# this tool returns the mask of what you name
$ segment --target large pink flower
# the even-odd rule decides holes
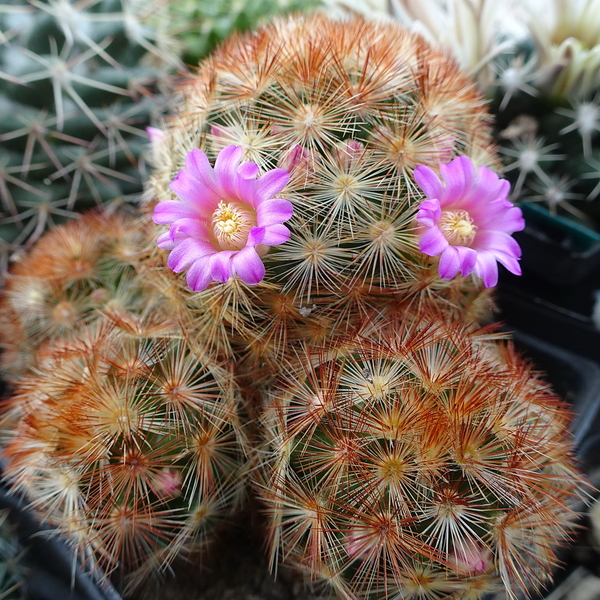
[[[510,234],[523,229],[525,225],[521,210],[508,201],[509,182],[499,178],[497,174],[482,165],[477,172],[469,157],[459,156],[449,163],[439,165],[444,184],[432,169],[426,166],[418,166],[414,172],[415,180],[428,198],[418,206],[417,222],[421,225],[420,251],[430,256],[440,256],[439,273],[443,279],[452,279],[460,272],[464,277],[473,272],[482,279],[486,288],[496,285],[498,278],[498,261],[513,273],[520,276],[521,270],[518,261],[521,255],[520,247]]]
[[[203,291],[212,281],[223,282],[236,275],[248,285],[258,284],[265,276],[265,268],[261,258],[268,251],[268,247],[286,242],[290,236],[290,232],[283,222],[289,220],[293,213],[292,204],[287,200],[275,197],[289,183],[289,173],[283,169],[274,169],[257,178],[260,168],[253,162],[241,162],[244,149],[240,146],[227,146],[219,153],[213,170],[206,155],[198,149],[194,149],[186,156],[185,167],[171,183],[171,190],[182,200],[169,200],[158,203],[154,210],[153,219],[157,224],[169,224],[171,229],[156,240],[160,248],[171,250],[167,265],[176,273],[188,268],[186,281],[193,291]]]

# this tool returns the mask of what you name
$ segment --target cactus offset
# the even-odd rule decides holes
[[[263,466],[260,490],[270,516],[270,545],[273,562],[279,556],[305,573],[310,580],[328,584],[340,598],[481,598],[485,593],[504,587],[510,594],[534,589],[544,582],[556,560],[554,546],[566,537],[575,517],[567,507],[583,488],[570,451],[567,410],[510,347],[491,342],[489,331],[469,331],[464,325],[445,322],[435,315],[403,313],[402,324],[368,324],[364,334],[291,358],[289,371],[268,395],[263,421],[266,449],[272,456]]]
[[[13,488],[25,493],[38,517],[61,533],[77,550],[88,568],[102,568],[104,572],[117,571],[130,587],[165,568],[175,557],[206,545],[215,526],[240,503],[244,490],[246,460],[246,439],[241,425],[240,396],[229,365],[208,358],[200,345],[175,326],[159,335],[151,322],[146,329],[143,323],[133,332],[109,319],[99,320],[79,331],[72,341],[60,340],[42,345],[36,356],[37,369],[21,379],[6,407],[1,434],[7,463],[4,473]]]
[[[6,281],[0,311],[3,334],[0,343],[2,350],[2,372],[10,382],[34,365],[34,357],[38,347],[47,341],[59,338],[73,338],[80,330],[105,314],[117,314],[134,321],[139,317],[152,318],[156,324],[166,320],[161,305],[167,309],[167,301],[138,277],[134,267],[144,243],[145,237],[138,218],[119,212],[112,214],[91,212],[81,218],[60,226],[47,233],[24,259],[14,266]]]

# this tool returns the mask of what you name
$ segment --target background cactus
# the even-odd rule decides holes
[[[199,62],[232,34],[253,29],[270,18],[282,14],[309,10],[318,6],[318,0],[229,0],[217,3],[206,0],[188,0],[169,4],[168,8],[172,31],[183,45],[182,60],[187,64],[196,66]]]
[[[0,229],[4,269],[10,256],[39,237],[48,226],[75,215],[75,211],[98,204],[120,204],[132,200],[141,190],[142,153],[147,146],[146,126],[165,109],[165,101],[158,93],[168,74],[179,65],[175,43],[163,30],[167,21],[159,14],[163,2],[140,2],[136,0],[96,0],[84,3],[73,3],[68,0],[13,0],[0,8],[0,59],[1,105],[0,138],[4,151],[0,164],[0,195],[2,202]]]
[[[437,275],[437,263],[420,253],[414,223],[418,203],[424,198],[412,179],[412,170],[420,164],[436,166],[460,153],[470,156],[476,165],[497,166],[486,111],[473,83],[443,54],[433,50],[420,38],[396,26],[356,20],[341,24],[318,15],[304,18],[281,19],[253,34],[234,36],[201,65],[200,71],[179,89],[183,102],[153,150],[156,167],[150,183],[148,213],[156,202],[176,198],[169,185],[193,148],[205,150],[211,162],[225,146],[242,145],[245,159],[258,163],[262,173],[279,166],[291,171],[291,179],[281,196],[293,202],[294,216],[286,223],[293,232],[289,241],[271,249],[264,259],[267,274],[263,282],[250,288],[235,278],[192,295],[182,277],[169,272],[164,252],[156,248],[142,266],[146,279],[179,286],[179,300],[197,313],[196,328],[211,328],[216,347],[230,352],[231,340],[242,340],[255,364],[276,363],[286,345],[309,332],[322,336],[323,327],[345,327],[382,297],[399,296],[418,304],[431,301],[463,317],[482,292],[482,286],[472,277],[445,282]],[[166,231],[157,227],[156,236]]]
[[[25,551],[17,535],[14,527],[10,521],[10,509],[0,510],[0,597],[4,600],[21,600],[24,598],[23,587],[26,575],[26,569],[21,561],[26,551]]]
[[[568,411],[509,345],[492,342],[491,330],[469,331],[463,324],[443,322],[438,315],[402,313],[402,322],[367,324],[361,334],[320,349],[299,353],[277,385],[267,394],[263,421],[266,452],[271,452],[271,461],[264,464],[261,490],[270,518],[270,546],[273,562],[280,558],[304,571],[308,579],[328,585],[341,598],[481,598],[488,592],[505,588],[510,598],[518,589],[531,591],[545,582],[556,559],[555,545],[565,538],[574,519],[567,506],[582,491],[582,483],[569,448]]]

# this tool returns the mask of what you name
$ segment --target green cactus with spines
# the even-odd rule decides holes
[[[405,312],[401,321],[366,322],[363,331],[333,343],[288,357],[288,368],[271,390],[263,390],[263,462],[257,484],[269,518],[269,545],[273,564],[281,560],[298,568],[309,580],[328,586],[340,599],[416,598],[481,598],[491,591],[506,590],[509,596],[519,589],[528,593],[544,584],[556,559],[555,546],[564,541],[577,516],[567,508],[585,489],[571,453],[567,410],[509,346],[490,341],[490,330],[473,331],[458,322],[450,323],[433,312]]]
[[[27,573],[27,569],[23,563],[23,558],[26,552],[18,536],[15,528],[10,519],[10,509],[2,509],[0,512],[0,597],[4,600],[21,600],[24,598],[23,587]]]
[[[459,72],[454,63],[428,46],[422,39],[395,25],[356,20],[345,23],[332,21],[321,15],[280,19],[254,33],[235,36],[217,50],[179,90],[182,100],[177,115],[169,120],[162,139],[154,144],[154,168],[147,195],[149,216],[155,202],[175,198],[169,187],[192,148],[205,150],[211,162],[226,145],[242,145],[245,159],[257,163],[263,173],[278,166],[287,169],[292,177],[282,196],[294,203],[290,241],[270,249],[264,258],[267,275],[261,283],[251,288],[235,278],[192,295],[183,278],[167,272],[165,253],[157,248],[142,266],[149,280],[156,277],[178,283],[180,301],[198,314],[196,328],[212,327],[215,346],[228,350],[235,339],[259,353],[257,363],[276,363],[286,344],[302,338],[308,324],[316,318],[329,322],[332,328],[351,325],[357,314],[377,306],[380,297],[395,296],[415,303],[438,302],[463,317],[478,296],[489,298],[475,277],[445,281],[438,276],[436,263],[420,253],[414,219],[422,197],[411,176],[418,163],[436,166],[459,154],[468,154],[477,165],[497,166],[487,114],[473,83]],[[166,229],[156,228],[156,237]]]
[[[4,268],[8,259],[18,260],[20,248],[30,246],[49,226],[73,217],[83,208],[116,202],[126,203],[136,199],[143,185],[139,170],[148,144],[145,128],[165,110],[165,100],[159,93],[167,76],[181,64],[161,23],[161,2],[141,3],[137,0],[98,0],[84,5],[66,0],[15,0],[0,8],[0,27],[5,42],[0,46],[0,103],[3,115],[0,121],[0,140],[6,152],[0,163],[0,194],[1,200],[0,231]]]
[[[228,0],[218,3],[207,0],[187,0],[182,2],[172,3],[169,8],[172,29],[177,33],[177,37],[183,44],[182,60],[187,64],[195,66],[220,44],[235,32],[244,32],[255,28],[270,18],[283,14],[310,10],[319,6],[319,2],[315,0],[304,1],[298,0]]]
[[[513,184],[513,200],[538,203],[552,214],[568,218],[593,229],[600,230],[600,212],[597,201],[600,191],[600,117],[599,80],[594,83],[595,61],[600,45],[596,46],[588,57],[588,49],[577,38],[580,32],[575,28],[569,37],[565,33],[574,23],[564,23],[566,30],[561,32],[564,52],[560,61],[557,49],[549,50],[557,40],[536,39],[535,35],[516,46],[509,58],[513,72],[510,90],[503,83],[503,78],[508,68],[506,55],[496,58],[498,78],[491,109],[496,115],[497,134],[507,177]],[[534,34],[536,29],[531,21],[530,26]]]

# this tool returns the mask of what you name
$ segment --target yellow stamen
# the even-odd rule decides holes
[[[239,249],[243,247],[246,243],[249,232],[252,227],[256,225],[256,216],[246,207],[236,203],[227,203],[220,201],[217,208],[213,214],[212,221],[214,234],[221,248],[228,250]]]
[[[458,211],[444,211],[441,215],[438,226],[448,241],[451,245],[470,246],[476,234],[477,228],[467,211],[462,210]]]

